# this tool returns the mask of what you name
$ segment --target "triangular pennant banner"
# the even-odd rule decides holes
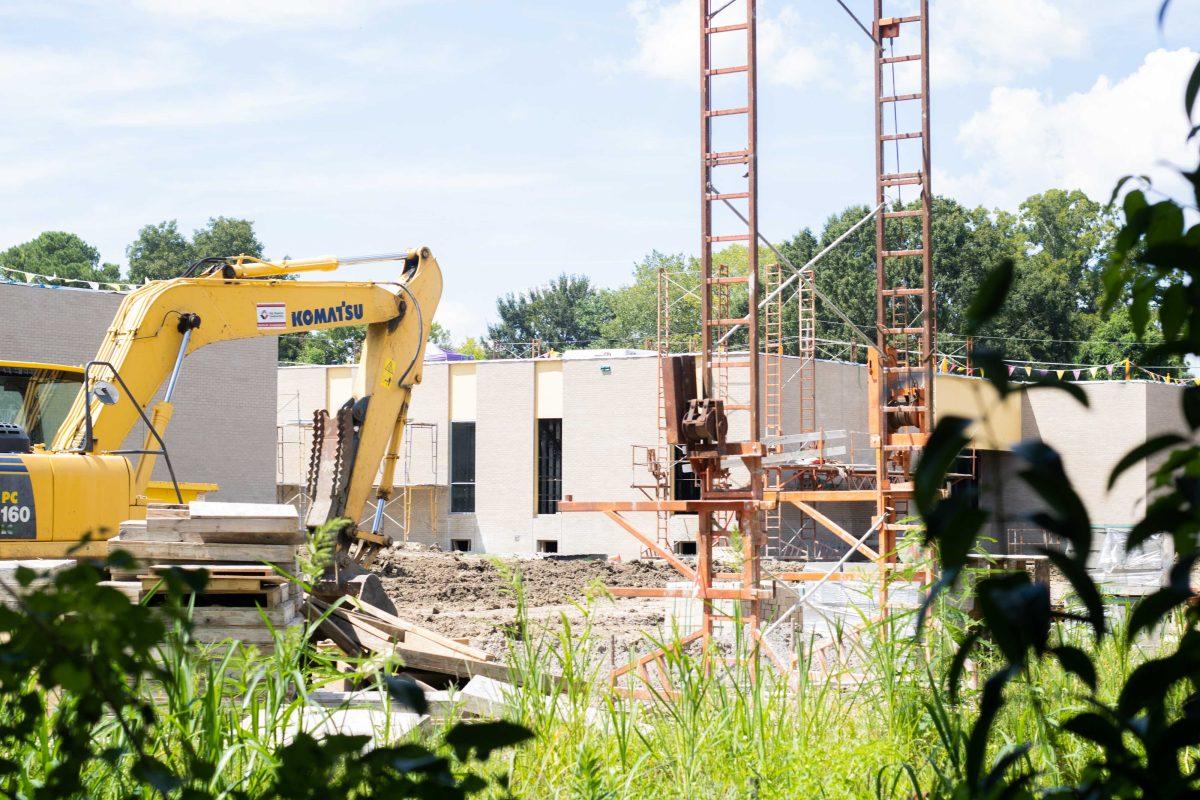
[[[1031,366],[1027,365],[1025,367],[1026,372],[1028,376],[1032,376],[1033,372],[1033,368]]]
[[[1081,374],[1081,370],[1077,369],[1073,370],[1072,371],[1072,372],[1074,380],[1079,380]]]
[[[1065,371],[1060,369],[1055,371],[1056,375],[1059,380],[1062,380]]]
[[[1114,369],[1114,365],[1110,364],[1105,366],[1105,368],[1109,377],[1113,377],[1112,376]]]
[[[1017,366],[1013,365],[1007,365],[1008,374],[1011,376],[1015,371]]]
[[[940,367],[941,372],[945,373],[949,372],[949,363],[947,359],[943,358]]]

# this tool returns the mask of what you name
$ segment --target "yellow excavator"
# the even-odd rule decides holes
[[[188,354],[213,342],[362,325],[367,328],[352,398],[332,418],[323,410],[317,412],[308,482],[310,505],[305,521],[311,528],[337,518],[360,519],[372,495],[378,503],[369,528],[343,531],[342,548],[353,560],[366,561],[388,540],[382,533],[382,510],[390,497],[412,389],[421,379],[424,351],[442,288],[441,268],[427,247],[396,254],[272,262],[246,256],[204,259],[192,265],[181,278],[150,282],[126,295],[95,357],[79,371],[55,365],[0,365],[0,388],[20,389],[20,400],[0,404],[0,559],[104,555],[104,539],[114,535],[123,520],[144,518],[147,505],[168,490],[170,502],[184,502],[188,487],[178,482],[162,435],[173,414],[172,397]],[[287,276],[375,262],[401,262],[401,274],[392,282],[297,281]],[[147,431],[142,447],[123,451],[122,444],[140,420]],[[154,487],[150,477],[161,456],[171,480]],[[165,383],[163,397],[147,407]]]

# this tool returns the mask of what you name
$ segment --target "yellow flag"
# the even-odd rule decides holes
[[[1031,366],[1027,365],[1026,364],[1025,369],[1027,376],[1032,376],[1033,372],[1033,370]]]
[[[948,359],[944,358],[943,359],[940,366],[940,371],[943,373],[949,373],[949,364]]]
[[[1063,377],[1065,370],[1056,370],[1056,374],[1058,379],[1061,380]]]

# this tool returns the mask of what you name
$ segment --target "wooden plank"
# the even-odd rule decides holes
[[[107,581],[102,581],[97,585],[106,586],[115,589],[123,594],[132,602],[136,603],[140,601],[142,586],[139,581],[120,581],[111,580]]]
[[[265,545],[174,542],[151,542],[131,540],[116,537],[108,541],[108,551],[125,550],[135,557],[143,560],[154,559],[180,560],[190,562],[215,561],[250,562],[261,561],[277,563],[290,563],[295,561],[298,549],[293,545]]]
[[[150,503],[147,507],[147,519],[187,518],[190,513],[188,505],[181,504]]]
[[[248,627],[263,627],[264,623],[259,608],[230,607],[220,606],[193,607],[191,615],[194,626],[239,628]],[[290,625],[300,621],[300,615],[295,603],[285,603],[272,608],[260,609],[271,623],[277,627]]]
[[[248,644],[274,644],[274,636],[273,632],[265,627],[225,627],[216,626],[193,628],[192,637],[195,641],[207,644],[213,644],[222,642],[226,640],[233,640]]]
[[[187,519],[148,519],[145,531],[148,536],[163,537],[174,536],[203,536],[205,541],[218,541],[218,537],[223,537],[227,541],[262,541],[275,544],[275,540],[267,541],[261,537],[274,536],[283,543],[304,542],[304,537],[295,521],[267,518],[191,518]]]
[[[349,601],[357,613],[370,617],[404,632],[406,646],[416,646],[412,640],[418,639],[459,654],[465,657],[480,660],[490,660],[491,656],[483,651],[431,630],[402,619],[355,597],[348,597]]]
[[[287,580],[269,566],[252,564],[189,563],[180,563],[162,564],[154,563],[147,568],[152,572],[163,572],[173,568],[198,570],[205,569],[212,575],[260,576],[264,578],[276,579],[281,582]]]
[[[203,501],[192,501],[188,506],[191,519],[224,518],[244,517],[249,518],[268,518],[293,520],[299,528],[299,514],[295,506],[288,504],[241,503]]]

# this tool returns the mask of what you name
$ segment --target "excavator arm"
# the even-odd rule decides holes
[[[348,425],[339,432],[346,448],[330,485],[315,487],[329,499],[314,501],[312,510],[327,517],[361,518],[386,457],[384,480],[375,494],[384,499],[390,494],[392,467],[399,447],[412,388],[421,378],[424,351],[442,288],[440,266],[426,247],[400,255],[271,263],[245,257],[213,260],[200,275],[150,283],[126,295],[87,374],[87,381],[49,447],[54,451],[100,453],[117,451],[142,416],[141,409],[167,384],[164,398],[153,405],[148,419],[159,434],[170,420],[172,394],[187,355],[213,342],[364,325],[367,329],[349,413],[340,416]],[[403,260],[403,272],[395,282],[333,282],[285,280],[282,276],[311,271],[329,271],[345,264]],[[134,480],[134,494],[144,495],[155,460],[154,452],[140,452]],[[88,389],[98,380],[111,380],[118,376],[125,390],[115,403],[106,403]],[[150,451],[151,432],[142,451]],[[309,515],[309,524],[324,522]]]

